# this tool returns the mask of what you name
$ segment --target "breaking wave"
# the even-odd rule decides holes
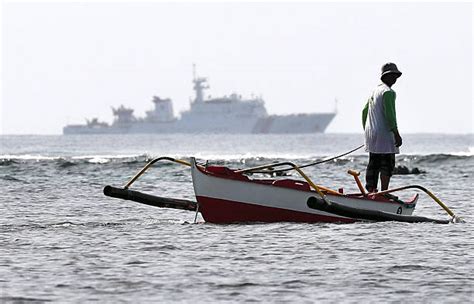
[[[53,163],[61,167],[65,168],[81,164],[95,164],[118,163],[136,163],[147,162],[153,158],[146,154],[142,154],[140,155],[97,155],[75,156],[68,157],[62,156],[25,155],[0,155],[0,166],[7,166],[25,163]]]
[[[144,164],[156,157],[148,154],[128,155],[91,155],[71,156],[67,157],[63,156],[55,156],[33,155],[26,154],[24,155],[0,155],[0,167],[17,166],[39,164],[52,164],[64,169],[81,165],[93,165],[124,164],[122,165]],[[209,154],[198,154],[194,155],[198,161],[203,162],[208,161],[215,164],[224,164],[228,163],[239,164],[243,166],[250,166],[283,161],[290,161],[300,164],[325,160],[333,156],[302,155],[292,154],[269,154],[253,155],[249,153],[247,154],[233,154],[229,155]],[[438,163],[440,164],[452,161],[464,161],[473,159],[474,155],[472,148],[470,152],[439,153],[435,154],[403,154],[397,155],[397,162],[428,163],[426,164]],[[363,162],[367,161],[367,154],[356,154],[338,158],[327,163],[329,164],[342,165],[353,162]],[[174,158],[188,160],[191,155],[173,155]],[[167,162],[163,162],[157,166],[167,166],[171,164]]]

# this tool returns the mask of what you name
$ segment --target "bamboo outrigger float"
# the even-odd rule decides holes
[[[336,222],[349,223],[359,221],[386,221],[446,223],[462,221],[447,206],[426,188],[416,185],[412,185],[375,193],[366,193],[358,177],[359,173],[351,170],[347,171],[354,179],[361,193],[345,194],[314,183],[298,166],[290,162],[277,163],[245,169],[233,169],[223,166],[198,164],[193,157],[190,162],[169,157],[160,157],[152,160],[121,188],[106,186],[103,193],[107,196],[129,200],[157,207],[179,209],[193,211],[201,214],[205,221],[213,223],[262,222]],[[192,176],[196,201],[161,197],[130,190],[130,186],[154,164],[160,161],[169,161],[190,167]],[[406,189],[415,189],[423,191],[444,209],[450,216],[450,220],[440,220],[412,215],[419,197],[417,193],[409,201],[403,201],[389,194]],[[300,180],[285,178],[253,178],[252,173],[273,173],[294,169],[304,180]]]

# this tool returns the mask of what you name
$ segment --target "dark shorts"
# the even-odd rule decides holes
[[[369,153],[369,163],[367,167],[366,176],[366,187],[371,188],[377,188],[379,174],[385,176],[392,177],[395,166],[395,154],[383,154]]]

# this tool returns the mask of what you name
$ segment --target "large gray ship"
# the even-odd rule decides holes
[[[133,133],[227,133],[241,134],[262,133],[323,133],[336,114],[336,112],[281,115],[269,115],[266,110],[263,99],[255,96],[250,99],[243,99],[240,95],[234,94],[218,98],[204,99],[204,90],[209,88],[206,78],[193,76],[193,80],[195,95],[194,99],[190,104],[190,109],[181,113],[180,117],[174,116],[172,100],[168,98],[164,99],[153,96],[154,109],[147,111],[145,117],[135,117],[133,109],[124,107],[112,108],[115,119],[112,124],[100,122],[95,118],[88,120],[84,125],[68,125],[63,128],[63,134],[107,134],[116,133],[120,134]]]

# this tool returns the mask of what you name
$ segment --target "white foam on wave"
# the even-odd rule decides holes
[[[35,155],[26,154],[24,155],[12,155],[6,154],[8,155],[0,155],[0,159],[19,160],[34,160],[38,161],[45,160],[57,160],[61,158],[62,157],[57,156],[53,156]]]
[[[44,161],[64,159],[81,160],[86,160],[92,163],[103,163],[108,162],[115,159],[140,158],[141,157],[146,158],[149,156],[145,154],[117,155],[91,155],[69,156],[51,156],[28,154],[19,155],[7,154],[3,154],[5,155],[0,155],[0,159],[19,160],[25,160]]]
[[[474,147],[468,147],[468,151],[454,152],[449,154],[452,154],[450,155],[461,156],[474,156]]]
[[[111,161],[112,160],[108,158],[94,157],[96,158],[89,159],[88,162],[91,163],[98,164],[102,164],[107,163]]]
[[[176,157],[181,158],[188,158],[192,156],[198,159],[211,160],[238,161],[244,159],[260,158],[269,159],[286,159],[290,160],[310,158],[314,158],[314,155],[306,154],[300,154],[278,153],[238,153],[228,154],[222,153],[224,154],[206,153],[196,153],[192,155],[181,155]]]
[[[435,155],[439,155],[466,156],[474,156],[474,147],[470,147],[469,146],[468,151],[447,152],[439,151],[429,152],[423,151],[425,152],[416,152],[418,151],[410,152],[404,152],[397,155],[398,156],[424,156]]]
[[[469,152],[468,152],[470,156],[473,156],[474,154],[474,146],[469,146],[471,147],[468,147]]]
[[[84,160],[101,158],[102,159],[119,159],[132,158],[141,157],[145,157],[148,155],[142,154],[129,154],[115,155],[107,154],[105,155],[88,155],[72,156],[71,159]]]
[[[104,164],[112,161],[113,160],[131,159],[136,158],[143,157],[143,158],[147,157],[147,155],[141,154],[142,155],[138,154],[128,155],[125,154],[121,155],[91,155],[75,156],[71,157],[71,159],[78,160],[85,160],[90,163],[99,164]]]
[[[469,146],[467,149],[467,152],[466,150],[462,151],[451,152],[447,153],[438,153],[440,154],[444,154],[456,156],[474,156],[474,148],[473,146]],[[435,154],[437,153],[432,153]]]

